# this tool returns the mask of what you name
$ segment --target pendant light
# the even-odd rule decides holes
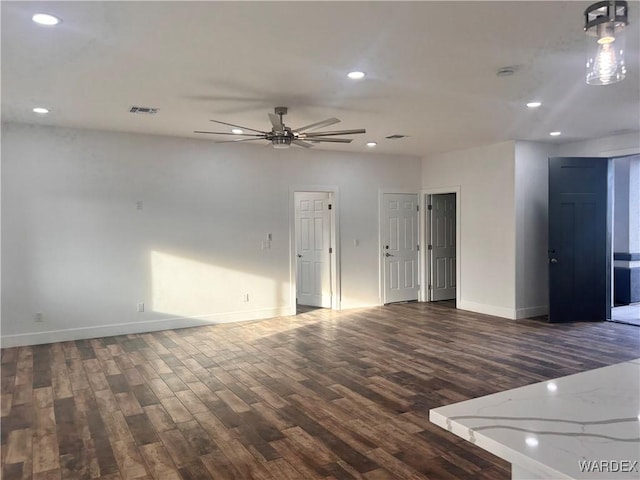
[[[584,13],[585,17],[585,24],[584,29],[587,35],[595,37],[596,41],[590,45],[587,63],[586,83],[590,85],[609,85],[623,80],[626,75],[626,67],[624,59],[624,30],[628,22],[628,6],[627,1],[615,0],[597,2],[586,9]]]

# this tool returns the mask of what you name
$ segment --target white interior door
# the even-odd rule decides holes
[[[417,300],[419,287],[419,248],[418,194],[383,194],[382,231],[383,243],[382,248],[384,277],[383,294],[383,303]]]
[[[429,242],[431,291],[430,301],[456,299],[456,196],[453,192],[446,194],[436,194],[431,196],[430,219],[429,224],[430,238]]]
[[[298,304],[304,305],[331,308],[331,225],[330,192],[294,192],[295,210],[296,264],[296,296]]]

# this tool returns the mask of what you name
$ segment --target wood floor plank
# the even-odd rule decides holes
[[[172,430],[167,430],[158,434],[167,451],[178,469],[194,463],[196,462],[197,456],[179,429]]]
[[[7,445],[7,453],[4,461],[9,464],[20,463],[24,462],[31,456],[32,442],[32,430],[28,428],[26,429],[19,429],[11,431],[8,436]]]
[[[166,430],[170,430],[175,428],[175,423],[162,405],[156,404],[152,404],[144,407],[143,409],[153,426],[156,432],[161,432]]]
[[[145,463],[139,450],[133,442],[128,442],[120,440],[112,442],[113,450],[115,457],[124,480],[134,480],[146,477],[149,473],[146,468]]]
[[[56,470],[52,470],[44,472],[38,472],[33,474],[32,480],[61,480],[61,471],[58,469],[54,469]]]
[[[197,420],[186,422],[184,422],[177,425],[178,428],[182,433],[188,445],[193,451],[193,452],[199,456],[205,455],[210,452],[217,449],[217,447],[210,436],[202,427]]]
[[[175,423],[180,423],[193,420],[193,418],[191,414],[188,410],[177,397],[172,397],[168,398],[162,398],[161,403],[164,407],[171,418]]]
[[[229,459],[220,451],[216,450],[200,457],[201,461],[211,476],[217,480],[242,480],[245,478],[242,473],[240,473]]]
[[[338,312],[320,308],[292,317],[55,343],[0,350],[0,470],[4,480],[61,480],[65,478],[99,478],[103,480],[199,479],[248,480],[354,479],[375,480],[445,480],[449,479],[506,480],[511,477],[508,463],[428,422],[430,408],[640,357],[640,331],[637,327],[608,323],[549,324],[540,320],[511,321],[454,309],[440,304],[411,303]]]
[[[33,451],[33,473],[40,473],[52,470],[58,470],[60,466],[59,463],[59,456],[58,441],[56,433],[51,433],[34,438]]]
[[[273,480],[273,478],[267,469],[236,439],[231,439],[229,443],[223,442],[217,443],[219,448],[232,463],[240,474],[245,478],[259,480]]]
[[[134,394],[128,391],[127,392],[115,393],[115,397],[120,409],[123,413],[126,416],[142,414],[143,410]]]
[[[182,480],[180,475],[177,469],[173,463],[165,447],[159,442],[141,446],[140,449],[141,453],[147,464],[153,479],[158,480]]]

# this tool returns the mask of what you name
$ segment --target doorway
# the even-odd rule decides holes
[[[550,157],[549,162],[549,207],[548,220],[549,224],[548,249],[549,277],[549,322],[588,321],[600,321],[611,318],[611,239],[612,211],[611,159],[606,157]]]
[[[613,185],[614,191],[613,198],[614,210],[612,231],[613,235],[613,301],[610,320],[640,326],[640,154],[613,156]]]
[[[609,155],[601,157],[582,158],[578,157],[550,158],[549,243],[549,258],[550,298],[549,321],[591,320],[596,321],[609,320],[640,325],[640,304],[633,305],[631,284],[635,252],[640,249],[640,238],[637,234],[640,217],[638,213],[638,187],[640,176],[640,164],[637,155]],[[614,172],[622,166],[622,172]],[[640,291],[640,281],[636,289]],[[631,174],[635,168],[635,177]]]
[[[291,257],[290,266],[292,314],[303,313],[318,308],[339,308],[339,277],[337,257],[337,192],[334,188],[317,190],[309,187],[290,190],[291,203],[290,214],[291,234],[290,245]]]
[[[421,245],[425,246],[422,253],[421,265],[424,265],[421,292],[421,300],[429,302],[441,301],[443,306],[457,308],[457,303],[460,298],[461,285],[460,278],[461,263],[460,250],[460,215],[461,211],[459,201],[461,193],[459,186],[428,189],[422,192],[422,198],[424,215],[420,218],[424,226],[422,233]]]
[[[428,287],[429,301],[438,301],[455,300],[456,296],[456,193],[444,193],[440,194],[427,195],[427,220],[428,240],[427,253],[429,268],[429,280]]]
[[[381,298],[383,304],[419,300],[419,196],[414,193],[381,193],[380,216],[380,237],[381,247],[380,251],[381,285]]]

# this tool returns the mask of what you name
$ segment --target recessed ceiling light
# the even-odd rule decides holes
[[[53,15],[44,13],[37,13],[32,16],[32,20],[37,23],[41,25],[50,26],[58,25],[61,21],[61,19]]]
[[[43,107],[35,107],[34,109],[33,107],[33,112],[39,114],[45,114],[49,113],[49,110]]]
[[[352,71],[347,74],[348,78],[355,80],[363,79],[365,77],[365,73],[360,71]]]
[[[376,142],[369,142],[365,145],[368,147],[372,148],[378,145],[377,144]]]
[[[528,103],[525,105],[529,108],[537,108],[541,106],[542,104],[541,102],[537,101],[533,101]]]
[[[561,134],[561,132],[559,131],[554,131],[549,133],[550,136],[560,136]]]
[[[531,447],[535,447],[539,445],[539,441],[534,437],[529,436],[531,437],[527,437],[525,441],[527,445]]]
[[[237,134],[242,134],[243,132],[243,130],[238,128],[233,128],[231,131],[232,133]]]

